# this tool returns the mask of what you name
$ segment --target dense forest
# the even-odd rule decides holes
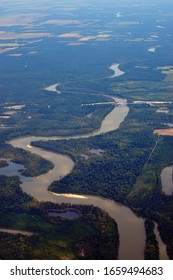
[[[48,188],[52,192],[96,195],[120,202],[126,205],[145,220],[146,244],[144,252],[144,259],[159,259],[158,245],[154,231],[154,223],[158,224],[160,236],[166,245],[169,258],[173,260],[173,195],[167,195],[162,191],[161,173],[164,168],[173,164],[173,136],[156,136],[153,130],[173,127],[173,66],[172,47],[173,43],[172,28],[172,3],[154,3],[143,3],[124,1],[97,1],[88,0],[80,2],[75,0],[71,3],[44,0],[44,6],[39,0],[33,3],[27,2],[27,8],[17,0],[14,1],[4,1],[0,8],[0,54],[1,58],[0,77],[0,172],[12,162],[22,165],[19,171],[20,175],[34,177],[50,171],[54,167],[52,162],[22,149],[12,147],[8,141],[12,139],[27,136],[59,136],[66,137],[86,134],[99,130],[103,120],[117,105],[112,103],[112,97],[126,98],[129,113],[118,129],[92,137],[77,139],[67,139],[31,142],[34,146],[69,156],[75,163],[73,170],[67,176],[53,182]],[[20,187],[21,183],[18,176],[7,177],[0,174],[0,259],[118,259],[119,237],[117,224],[107,213],[93,206],[60,205],[47,202],[39,202],[22,191]],[[69,208],[75,209],[80,215],[79,219],[73,220],[49,217],[49,210],[64,211]],[[134,101],[151,101],[158,102],[152,104],[136,103]],[[15,235],[13,230],[24,231]],[[27,230],[31,235],[24,234]],[[11,233],[5,231],[11,229]],[[115,72],[112,67],[116,66]]]
[[[50,208],[56,211],[63,211],[69,207],[67,204],[59,205],[51,203],[40,203],[29,196],[22,191],[19,186],[19,181],[17,177],[12,177],[0,176],[0,189],[1,193],[0,204],[0,259],[86,259],[112,259],[118,259],[119,238],[118,231],[116,222],[103,211],[93,206],[69,206],[80,213],[79,219],[73,220],[56,217],[52,219],[48,214]],[[23,233],[4,232],[9,229],[18,230],[31,233],[30,237]],[[102,245],[106,243],[106,247]]]
[[[158,126],[159,116],[155,119],[151,116],[155,114],[155,109],[143,105],[136,108],[132,106],[129,114],[118,130],[101,135],[85,139],[76,140],[44,141],[34,142],[32,144],[52,151],[69,155],[75,162],[75,167],[71,173],[59,181],[54,182],[49,188],[49,190],[60,193],[76,193],[100,195],[109,198],[113,198],[131,207],[137,213],[144,217],[150,218],[154,220],[159,224],[159,228],[162,238],[168,247],[169,257],[172,258],[172,229],[173,224],[172,217],[173,204],[172,197],[162,193],[160,175],[163,168],[173,163],[172,155],[173,137],[159,137],[153,134],[154,129]],[[90,153],[93,149],[97,153]]]
[[[0,154],[0,158],[5,159],[0,161],[0,167],[3,167],[8,166],[8,161],[10,161],[23,165],[23,167],[20,171],[21,175],[34,177],[32,176],[38,176],[41,174],[46,173],[51,169],[53,168],[53,163],[39,156],[18,148],[14,148],[10,145],[0,141],[1,145]]]
[[[154,260],[158,260],[159,258],[159,248],[154,231],[154,226],[155,228],[154,222],[148,219],[146,220],[145,221],[146,239],[146,245],[144,253],[145,259],[150,260],[148,259]]]

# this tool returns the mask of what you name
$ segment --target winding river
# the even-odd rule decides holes
[[[74,163],[68,156],[55,153],[31,146],[31,141],[56,139],[64,139],[64,137],[36,137],[34,136],[30,137],[26,137],[14,139],[9,142],[13,147],[18,147],[30,151],[43,157],[53,162],[54,168],[47,173],[36,177],[26,177],[19,175],[22,182],[21,186],[23,191],[31,195],[39,201],[51,201],[57,203],[66,203],[88,205],[94,205],[108,212],[109,215],[117,221],[120,237],[119,259],[133,260],[135,259],[139,260],[143,258],[145,243],[145,239],[144,220],[136,215],[127,207],[114,201],[96,196],[68,194],[60,194],[49,192],[47,190],[48,186],[54,181],[59,179],[71,172],[74,166]],[[105,118],[102,122],[100,129],[89,134],[70,137],[66,137],[65,139],[89,137],[117,129],[122,121],[124,120],[128,113],[129,109],[124,99],[114,98],[113,99],[121,104],[121,105],[113,109]],[[159,245],[162,249],[160,256],[160,259],[167,259],[166,248],[160,238]],[[3,169],[8,170],[9,166]],[[14,163],[13,169],[16,168]]]

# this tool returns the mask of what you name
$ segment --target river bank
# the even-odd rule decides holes
[[[66,194],[60,194],[49,192],[47,191],[48,187],[53,181],[58,180],[70,173],[74,166],[74,162],[67,156],[51,152],[46,151],[42,149],[31,146],[31,141],[45,140],[75,139],[86,138],[117,129],[128,113],[129,109],[127,106],[126,101],[122,99],[118,99],[120,101],[121,105],[113,109],[105,118],[102,122],[100,129],[89,134],[83,135],[78,135],[71,137],[63,138],[65,137],[25,137],[12,140],[8,142],[13,146],[27,150],[37,154],[53,162],[54,168],[47,173],[35,178],[27,178],[27,180],[23,179],[21,187],[22,187],[23,191],[31,195],[39,201],[50,201],[56,203],[64,203],[88,205],[94,205],[106,211],[118,224],[120,239],[119,259],[144,259],[145,236],[144,223],[144,219],[139,217],[127,207],[114,201],[95,196]],[[117,98],[113,98],[116,102]],[[136,245],[134,249],[134,244]]]

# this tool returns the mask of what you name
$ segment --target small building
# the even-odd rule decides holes
[[[161,107],[155,111],[158,113],[169,113],[169,111],[167,107]]]

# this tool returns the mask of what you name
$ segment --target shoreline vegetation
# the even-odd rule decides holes
[[[32,153],[32,147],[27,147],[29,151],[13,147],[6,142],[15,138],[35,135],[41,137],[61,136],[67,138],[88,134],[99,129],[103,119],[114,109],[114,104],[107,104],[117,97],[126,99],[129,106],[129,113],[118,129],[88,138],[39,141],[33,140],[32,145],[57,153],[66,155],[75,162],[72,172],[59,180],[56,176],[47,190],[58,193],[94,194],[120,202],[128,207],[145,220],[146,238],[145,259],[158,259],[159,255],[153,223],[157,223],[161,239],[166,245],[169,259],[173,259],[173,195],[167,195],[162,191],[161,173],[164,168],[173,164],[173,139],[172,135],[173,113],[173,100],[172,31],[169,27],[172,23],[172,3],[160,3],[159,11],[157,3],[138,5],[125,3],[121,15],[116,16],[114,9],[118,5],[104,3],[74,2],[75,8],[69,3],[55,3],[48,1],[41,3],[28,4],[27,8],[18,1],[18,5],[8,1],[1,12],[0,53],[1,58],[0,79],[1,100],[0,107],[0,170],[8,165],[8,159],[22,165],[20,172],[29,181],[30,177],[49,173],[53,168],[52,162]],[[20,179],[16,176],[8,177],[0,175],[0,228],[37,232],[31,237],[0,232],[0,259],[9,259],[117,259],[120,238],[117,225],[106,213],[92,206],[73,206],[81,214],[80,218],[73,221],[65,220],[55,217],[48,217],[48,210],[56,208],[58,212],[72,206],[39,202],[22,191]],[[165,26],[156,25],[159,19]],[[35,188],[35,192],[44,185],[40,184]],[[91,150],[104,152],[90,153]],[[159,132],[159,136],[152,132]],[[109,244],[103,248],[102,244]]]
[[[161,139],[151,157],[150,156],[156,140],[153,133],[155,125],[143,125],[143,129],[139,128],[139,135],[137,132],[137,125],[135,130],[129,125],[133,123],[133,118],[141,115],[141,110],[145,110],[145,105],[143,109],[137,109],[135,114],[133,109],[128,117],[122,124],[119,130],[115,132],[113,132],[90,139],[82,139],[81,143],[74,140],[49,141],[47,142],[41,141],[32,143],[32,145],[56,152],[61,153],[66,150],[66,154],[72,158],[75,162],[75,167],[71,173],[59,181],[55,182],[49,187],[49,191],[54,191],[59,193],[63,192],[81,194],[99,194],[104,197],[111,198],[115,197],[115,199],[133,209],[136,213],[145,218],[147,217],[153,219],[158,223],[161,236],[168,247],[169,258],[172,258],[170,243],[171,234],[167,235],[167,229],[165,230],[163,226],[167,224],[167,228],[171,228],[173,223],[167,219],[171,212],[167,212],[166,208],[172,207],[172,198],[168,198],[161,193],[161,186],[156,184],[154,178],[150,180],[148,185],[141,183],[141,179],[144,180],[145,176],[140,173],[142,166],[145,166],[144,173],[146,177],[146,180],[149,180],[150,176],[146,169],[151,170],[153,164],[153,170],[152,174],[157,174],[156,178],[160,176],[161,170],[172,162],[172,155],[171,150],[173,139],[168,137]],[[145,154],[145,158],[142,154],[143,163],[140,159],[138,154],[138,160],[135,167],[139,167],[139,173],[135,176],[133,181],[127,183],[128,187],[123,197],[120,186],[126,186],[122,182],[122,178],[124,176],[124,168],[122,168],[122,177],[120,176],[120,168],[117,170],[121,183],[119,187],[116,174],[115,175],[116,180],[114,185],[112,176],[110,172],[112,187],[110,182],[109,184],[109,191],[111,191],[111,195],[104,193],[104,190],[99,192],[99,188],[104,181],[108,182],[107,172],[105,175],[105,180],[100,176],[104,176],[104,171],[99,169],[99,181],[97,191],[93,193],[92,182],[96,182],[93,178],[96,168],[90,170],[94,170],[93,175],[87,175],[87,169],[83,170],[84,165],[79,165],[82,163],[80,157],[76,155],[81,153],[89,155],[89,160],[85,162],[93,165],[92,161],[100,162],[104,159],[104,166],[110,146],[116,147],[116,154],[118,151],[118,144],[110,145],[110,140],[116,141],[115,135],[117,135],[117,144],[121,138],[122,133],[124,145],[127,141],[127,146],[129,150],[134,141],[137,150],[139,154],[139,147]],[[156,208],[149,206],[148,199],[152,201],[159,199],[160,203],[164,203],[166,198],[169,202],[169,207],[165,207],[165,216],[159,214],[155,215]],[[92,157],[87,152],[88,147],[91,148],[99,148],[103,149],[102,159],[96,155]],[[125,162],[128,166],[128,160],[132,161],[132,155],[130,155],[121,163]],[[105,147],[105,142],[106,138],[110,138],[109,143],[109,147]],[[86,184],[84,178],[91,178],[93,179]],[[137,186],[136,179],[140,181],[138,190]],[[84,181],[82,184],[78,178],[82,177]],[[119,193],[116,192],[115,186],[118,186]],[[138,144],[136,139],[140,136]],[[155,160],[155,157],[160,158],[160,160]],[[131,133],[131,137],[129,139],[129,131]],[[113,161],[116,162],[115,154]],[[77,181],[73,179],[73,174]],[[86,188],[87,184],[91,188]],[[115,195],[113,195],[113,190],[114,188]],[[128,130],[128,134],[124,132]],[[130,139],[130,143],[126,140]],[[135,155],[135,151],[131,154]],[[76,189],[81,186],[83,188]],[[127,138],[123,135],[128,135]],[[139,161],[141,164],[140,168]]]
[[[31,153],[22,149],[13,148],[11,145],[5,143],[1,143],[0,155],[0,168],[8,166],[8,160],[9,160],[17,164],[23,165],[25,167],[20,170],[20,174],[27,177],[39,176],[40,175],[46,173],[53,168],[53,164],[51,161],[47,160],[40,156]],[[1,159],[6,158],[6,161],[2,160]]]
[[[159,248],[154,231],[155,224],[154,223],[154,222],[148,219],[146,219],[145,222],[146,240],[146,245],[144,253],[144,258],[147,260],[158,260],[159,258]]]
[[[167,236],[167,228],[171,228],[171,222],[166,219],[155,214],[155,210],[152,206],[145,205],[149,196],[151,200],[156,199],[159,195],[159,201],[164,201],[165,197],[160,193],[160,189],[155,188],[155,184],[154,181],[150,181],[150,188],[144,188],[141,183],[142,189],[142,194],[144,189],[147,190],[145,195],[146,200],[142,200],[144,195],[139,193],[141,188],[136,192],[135,182],[138,177],[140,182],[140,173],[154,146],[156,139],[153,132],[158,122],[158,117],[155,119],[155,110],[145,105],[132,106],[132,104],[129,115],[117,131],[86,139],[74,140],[76,139],[66,140],[50,141],[44,142],[46,141],[33,142],[32,145],[63,154],[66,154],[76,162],[74,170],[67,176],[58,182],[54,182],[49,188],[49,190],[57,192],[64,192],[64,183],[66,187],[66,192],[94,194],[114,199],[128,206],[141,216],[151,218],[158,223],[161,236],[168,247],[169,258],[172,258],[172,249],[170,246],[172,237],[170,233]],[[118,176],[115,173],[116,186],[110,172],[111,181],[107,184],[109,185],[108,193],[105,192],[104,187],[104,177],[97,177],[98,185],[96,192],[91,191],[91,189],[83,188],[75,191],[76,186],[80,185],[79,175],[83,178],[91,178],[94,183],[93,177],[95,172],[97,173],[95,168],[100,161],[98,172],[104,176],[105,164],[116,164],[117,159],[119,168],[117,171]],[[104,151],[101,156],[96,155],[92,155],[86,150],[94,149],[103,149]],[[85,165],[80,165],[81,159],[79,154],[84,154],[88,156],[90,161],[85,161]],[[77,176],[77,181],[73,181],[73,176],[79,167],[79,171],[81,166],[85,167],[85,171],[80,171]],[[88,176],[86,173],[87,162],[92,166],[93,174]],[[140,200],[144,201],[143,208],[139,207],[141,204]],[[121,157],[116,159],[118,149]],[[170,163],[167,159],[163,167]],[[123,175],[127,167],[127,177]],[[117,189],[112,190],[111,185],[117,187]],[[165,137],[161,141],[164,147]],[[168,151],[172,144],[171,142],[167,147]],[[136,151],[137,153],[136,163],[133,159],[136,155]],[[132,176],[129,177],[129,165]],[[134,162],[134,172],[132,168],[132,162]],[[105,177],[108,183],[107,171]],[[152,115],[155,122],[151,122]],[[171,207],[171,199],[170,197],[169,207]],[[120,175],[120,171],[122,168],[122,177]],[[118,183],[117,177],[119,177],[120,185]],[[92,181],[88,184],[92,187]],[[171,153],[169,150],[168,152],[171,158]],[[167,154],[164,153],[166,158],[168,159]],[[102,166],[102,161],[104,169],[100,169]],[[127,149],[128,153],[123,154]],[[168,136],[168,141],[172,142]],[[124,154],[128,157],[123,158]],[[121,181],[124,177],[124,183]],[[70,190],[68,187],[70,181]],[[143,112],[147,110],[147,114]],[[145,176],[149,176],[147,172]],[[54,188],[57,184],[58,188]],[[5,156],[5,153],[1,155]],[[139,194],[141,198],[139,200]],[[130,181],[125,181],[130,179]]]
[[[0,259],[62,259],[66,258],[71,259],[118,259],[119,238],[117,225],[115,221],[109,217],[107,213],[100,209],[92,206],[69,205],[64,204],[60,205],[53,203],[40,203],[21,191],[17,177],[8,177],[0,175],[1,202],[0,206],[1,222],[1,227],[3,224],[3,230],[0,229]],[[64,212],[69,206],[80,213],[79,219],[71,221],[60,217],[52,217],[48,215],[49,209]],[[26,231],[33,234],[26,234]],[[106,246],[101,245],[106,242]],[[9,200],[11,203],[9,206]],[[67,226],[69,230],[67,231]]]

